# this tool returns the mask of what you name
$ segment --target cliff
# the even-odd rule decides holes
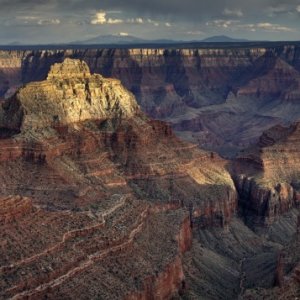
[[[216,150],[223,154],[227,154],[255,143],[264,130],[281,123],[295,121],[299,116],[298,112],[300,56],[299,46],[291,44],[285,46],[257,47],[246,46],[241,48],[197,49],[99,49],[77,50],[23,51],[0,52],[0,72],[3,78],[2,95],[10,96],[17,86],[33,81],[45,80],[51,66],[56,62],[62,62],[66,57],[82,59],[87,63],[93,73],[99,73],[106,77],[118,78],[136,97],[144,112],[151,117],[168,120],[181,136],[210,150]]]
[[[258,145],[242,152],[239,156],[235,165],[236,179],[236,185],[241,197],[242,204],[248,213],[261,217],[262,222],[271,222],[280,215],[288,211],[293,207],[299,206],[299,182],[300,163],[298,147],[299,148],[300,127],[298,122],[288,127],[276,126],[265,132],[261,137]]]

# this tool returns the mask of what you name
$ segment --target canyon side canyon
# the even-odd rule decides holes
[[[300,296],[300,121],[300,64],[300,46],[288,45],[269,48],[246,47],[217,49],[129,49],[0,51],[0,236],[0,299],[294,299]]]

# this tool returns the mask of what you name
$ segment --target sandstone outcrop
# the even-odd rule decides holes
[[[99,75],[91,75],[86,64],[76,60],[66,59],[63,64],[57,64],[52,67],[46,81],[29,84],[19,90],[13,99],[7,101],[7,103],[3,103],[0,113],[0,125],[3,131],[7,128],[21,131],[32,130],[49,127],[57,124],[61,126],[74,123],[82,122],[86,120],[98,120],[110,118],[120,119],[133,117],[138,109],[133,95],[126,91],[118,80],[106,79]]]

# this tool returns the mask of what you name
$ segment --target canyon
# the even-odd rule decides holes
[[[0,224],[1,230],[0,299],[257,299],[293,299],[299,295],[299,198],[299,170],[300,128],[298,120],[300,49],[292,45],[273,49],[238,48],[234,49],[125,49],[22,51],[0,51],[1,94],[3,98],[0,107]],[[222,158],[233,153],[235,158],[230,160]]]
[[[285,125],[290,124],[299,118],[300,46],[296,43],[267,45],[245,45],[232,47],[228,46],[210,48],[162,49],[151,48],[147,49],[76,49],[54,50],[24,50],[0,51],[0,97],[10,97],[18,87],[32,81],[45,80],[51,65],[56,62],[61,62],[68,57],[84,60],[88,65],[92,73],[96,73],[121,80],[123,85],[134,94],[143,111],[149,116],[170,123],[178,136],[194,143],[198,143],[201,148],[218,152],[224,156],[232,157],[240,150],[256,143],[263,131],[278,124]]]

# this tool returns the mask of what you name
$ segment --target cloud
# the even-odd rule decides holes
[[[115,19],[109,18],[106,23],[109,24],[122,24],[124,21],[121,19]]]
[[[190,0],[100,0],[49,0],[45,1],[39,0],[0,0],[1,4],[0,17],[0,24],[5,29],[0,32],[0,39],[2,43],[12,40],[44,41],[51,42],[64,41],[66,37],[71,40],[79,40],[81,36],[90,34],[96,36],[101,28],[101,34],[111,34],[121,31],[128,32],[136,36],[141,36],[151,39],[167,38],[184,40],[189,32],[204,31],[206,35],[225,34],[229,32],[236,32],[248,39],[259,39],[278,40],[279,32],[287,33],[281,38],[289,40],[299,40],[300,24],[299,20],[300,14],[300,0],[253,0],[249,1],[243,0],[212,0],[208,1]],[[165,23],[171,24],[169,28]]]
[[[136,23],[141,24],[145,23],[144,22],[142,18],[136,18],[135,21],[136,19]]]
[[[243,29],[248,30],[254,32],[261,30],[268,32],[272,32],[276,33],[283,32],[294,32],[294,29],[289,27],[283,26],[278,24],[274,24],[266,22],[262,22],[264,23],[248,24],[239,24],[236,26],[240,29]]]
[[[200,35],[204,35],[204,32],[197,30],[195,31],[190,31],[186,32],[186,34],[191,35],[198,35],[196,36]]]
[[[91,21],[90,24],[95,25],[102,25],[106,24],[113,25],[125,23],[128,24],[144,24],[145,22],[143,18],[142,17],[130,18],[126,19],[126,20],[118,18],[109,18],[106,16],[110,13],[121,13],[121,11],[110,11],[112,12],[99,11],[94,16]]]
[[[106,12],[102,11],[101,11],[97,13],[96,14],[92,20],[91,19],[91,24],[95,25],[98,24],[105,24],[107,21],[106,16]]]
[[[257,25],[255,24],[239,24],[238,27],[238,29],[242,29],[247,30],[252,32],[256,32],[257,30]]]
[[[58,25],[62,22],[58,19],[41,19],[39,20],[38,20],[37,24],[40,25]]]
[[[57,25],[61,24],[61,20],[57,18],[42,18],[35,16],[17,16],[16,19],[17,22],[15,23],[22,25]]]
[[[259,30],[268,32],[272,32],[276,33],[281,32],[292,32],[296,31],[292,28],[285,26],[277,24],[269,23],[269,22],[247,23],[243,23],[242,24],[240,20],[227,20],[217,19],[219,20],[214,20],[206,23],[207,26],[222,29],[227,29],[232,31],[244,29],[253,32],[255,32]]]
[[[266,10],[268,16],[270,17],[287,16],[285,15],[293,16],[297,10],[297,6],[293,5],[295,4],[290,4],[286,3],[288,4],[281,4],[273,6],[268,7]]]
[[[130,18],[126,20],[126,23],[133,24],[144,24],[144,19],[139,17],[137,18]]]
[[[34,16],[18,16],[15,18],[19,20],[30,21],[34,21],[39,19],[38,17]]]
[[[51,12],[53,11],[65,13],[74,12],[83,14],[95,10],[99,11],[102,10],[108,13],[120,12],[120,11],[145,18],[152,18],[164,20],[162,17],[170,16],[173,19],[196,20],[214,18],[221,18],[221,16],[241,17],[246,12],[254,18],[258,15],[263,15],[268,7],[274,7],[276,9],[281,6],[289,6],[295,10],[295,7],[300,4],[298,0],[287,0],[283,1],[277,0],[254,0],[250,1],[242,0],[212,0],[208,1],[190,0],[163,0],[154,0],[150,1],[146,0],[65,0],[49,0],[45,1],[37,0],[1,0],[1,11],[3,15],[11,11],[46,11]]]
[[[266,31],[275,32],[292,32],[295,30],[289,27],[283,26],[276,24],[274,24],[266,22],[264,23],[259,23],[256,25],[258,29],[262,29]]]
[[[1,0],[1,9],[2,13],[15,10],[17,8],[18,11],[46,11],[50,12],[54,11],[64,13],[79,13],[84,14],[95,10],[100,11],[102,10],[108,13],[113,12],[118,12],[129,13],[133,16],[140,16],[144,18],[158,19],[161,24],[166,17],[170,17],[169,21],[181,20],[192,21],[198,21],[202,19],[208,20],[210,18],[221,18],[222,15],[234,17],[240,17],[242,13],[247,11],[247,15],[250,14],[255,15],[255,12],[260,12],[270,5],[278,3],[280,0],[254,0],[250,1],[226,0],[213,0],[209,1],[189,0],[181,1],[183,0],[154,0],[150,1],[146,0],[65,0],[49,0],[45,1],[37,0]],[[297,0],[285,0],[285,3],[294,2],[298,4]],[[101,24],[101,18],[95,18],[98,24]],[[131,17],[126,15],[126,18]]]
[[[159,22],[158,21],[154,21],[154,20],[148,18],[147,21],[149,23],[155,26],[159,26]]]
[[[206,23],[206,27],[207,26],[219,28],[229,28],[235,24],[240,22],[237,20],[229,20],[217,19],[219,20],[214,20]]]
[[[227,8],[225,8],[223,12],[223,15],[233,17],[243,17],[244,14],[243,14],[242,10],[238,9],[231,10]]]
[[[93,25],[98,25],[111,24],[109,25],[122,24],[124,21],[121,19],[119,19],[107,18],[107,13],[104,11],[100,11],[96,13],[96,14],[92,19],[90,23]]]
[[[288,6],[284,4],[282,4],[275,6],[271,6],[267,8],[268,13],[269,11],[270,16],[274,16],[281,13],[285,13],[289,11],[289,7]]]

